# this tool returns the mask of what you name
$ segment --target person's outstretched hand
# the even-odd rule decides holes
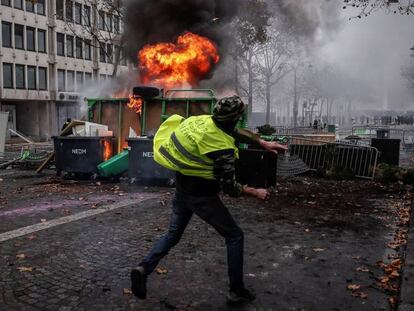
[[[288,146],[287,145],[283,145],[276,142],[269,142],[264,140],[260,140],[260,145],[265,149],[276,154],[278,154],[278,151],[282,151],[285,152],[288,150]]]

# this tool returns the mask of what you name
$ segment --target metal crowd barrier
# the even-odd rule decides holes
[[[324,170],[343,169],[351,170],[355,176],[359,178],[372,179],[375,177],[375,172],[379,153],[377,149],[373,147],[364,145],[341,142],[329,143],[317,140],[295,136],[290,138],[289,147],[289,154],[300,158],[306,165],[309,169],[315,171],[323,169]]]

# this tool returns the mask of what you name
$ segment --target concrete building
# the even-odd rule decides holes
[[[114,69],[113,56],[123,54],[117,43],[122,29],[120,17],[113,13],[108,13],[94,0],[67,1],[63,0],[1,0],[0,15],[2,30],[0,40],[0,110],[9,111],[9,127],[35,139],[46,140],[57,134],[67,118],[80,118],[79,102],[83,101],[78,91],[90,80],[98,80],[110,78]],[[118,73],[128,70],[126,61],[116,61]]]

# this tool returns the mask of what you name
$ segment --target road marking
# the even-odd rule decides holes
[[[73,215],[67,216],[36,224],[24,227],[3,233],[0,234],[0,243],[5,241],[50,228],[54,227],[79,220],[111,211],[121,208],[126,207],[132,206],[147,200],[157,198],[161,194],[149,194],[151,195],[146,195],[140,199],[126,200],[116,203],[104,206],[97,209],[93,209],[78,213]]]
[[[5,172],[7,173],[2,173],[1,172],[0,177],[14,174],[16,172]]]

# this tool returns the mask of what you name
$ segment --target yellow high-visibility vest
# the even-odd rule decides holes
[[[157,163],[166,168],[190,176],[195,176],[207,179],[214,179],[213,166],[213,161],[205,155],[215,151],[233,149],[235,158],[238,158],[238,149],[235,144],[235,139],[216,126],[210,115],[194,116],[187,119],[177,115],[174,115],[169,118],[161,125],[154,138],[154,158]]]

